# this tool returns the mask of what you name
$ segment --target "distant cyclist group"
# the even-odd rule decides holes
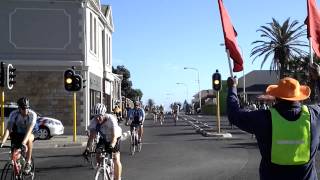
[[[161,104],[158,106],[154,106],[156,105],[151,106],[150,110],[153,116],[153,120],[154,124],[160,123],[161,126],[164,123],[165,115],[166,114],[164,108],[165,107]],[[178,117],[180,109],[180,105],[179,104],[175,102],[176,103],[171,104],[171,113],[173,116],[174,122],[176,126],[176,122],[178,119]]]

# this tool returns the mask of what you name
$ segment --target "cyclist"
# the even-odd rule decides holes
[[[118,123],[122,122],[121,108],[120,109],[119,105],[116,105],[114,109],[113,110],[113,111],[117,118],[118,122]]]
[[[152,110],[151,110],[153,115],[154,123],[154,124],[157,123],[157,117],[158,119],[157,114],[158,114],[157,111],[157,107],[156,106],[152,106]]]
[[[180,107],[178,103],[174,103],[173,107],[172,111],[173,109],[173,114],[175,122],[177,120],[178,120],[179,111]]]
[[[162,104],[159,106],[159,110],[160,122],[161,126],[164,121],[164,108]]]
[[[18,109],[11,112],[9,116],[9,121],[2,140],[0,144],[0,148],[5,143],[9,135],[10,135],[11,141],[11,146],[14,147],[20,147],[25,148],[26,152],[26,160],[27,162],[25,166],[24,172],[28,174],[29,173],[30,173],[32,168],[31,165],[31,160],[33,147],[34,135],[34,128],[36,123],[37,115],[33,110],[29,109],[29,99],[25,97],[21,97],[17,102],[18,106]]]
[[[121,179],[122,167],[120,160],[120,143],[122,131],[121,127],[118,125],[117,120],[114,115],[108,114],[106,112],[106,107],[104,104],[98,103],[94,106],[93,113],[94,117],[93,118],[90,122],[89,128],[90,132],[90,134],[85,152],[82,154],[86,157],[88,156],[90,148],[94,138],[96,137],[97,133],[99,133],[100,137],[98,142],[97,144],[97,148],[102,148],[108,151],[112,152],[113,161],[114,161],[115,180],[119,180]],[[101,158],[97,157],[97,162],[99,162]]]
[[[134,109],[131,111],[130,115],[129,119],[130,118],[132,122],[131,121],[130,130],[132,134],[133,128],[134,127],[139,127],[138,129],[139,141],[140,144],[143,136],[143,123],[145,119],[145,113],[143,109],[143,108],[140,107],[140,102],[136,100]]]

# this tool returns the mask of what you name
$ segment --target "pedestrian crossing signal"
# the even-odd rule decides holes
[[[220,91],[222,87],[221,80],[221,75],[218,70],[216,70],[216,74],[215,72],[212,76],[213,89],[216,91]]]

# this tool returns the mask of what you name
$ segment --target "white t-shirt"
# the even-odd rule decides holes
[[[118,124],[117,120],[115,116],[110,114],[106,114],[103,118],[105,118],[105,120],[101,125],[99,133],[104,137],[107,142],[111,142],[112,140],[112,135],[114,132],[114,134],[116,138],[121,137],[122,133],[122,129],[121,128]],[[96,118],[94,117],[90,122],[89,128],[87,128],[91,131],[97,131],[97,123],[98,125]]]
[[[26,133],[29,126],[31,125],[32,127],[36,124],[37,116],[37,115],[33,110],[29,109],[28,108],[28,112],[27,116],[24,117],[20,114],[19,110],[15,110],[11,112],[9,116],[8,128],[11,132],[12,131],[13,125],[16,124],[17,128],[17,133],[25,134]]]

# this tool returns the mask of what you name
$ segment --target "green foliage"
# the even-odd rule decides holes
[[[252,50],[250,56],[255,56],[253,60],[254,62],[257,57],[264,56],[261,65],[261,69],[265,63],[271,55],[272,60],[270,66],[270,70],[280,70],[280,78],[283,78],[285,75],[285,71],[287,68],[287,64],[290,59],[294,56],[303,56],[307,54],[304,50],[298,48],[303,47],[308,47],[308,44],[304,41],[300,40],[301,37],[306,37],[306,29],[304,28],[304,24],[299,25],[298,21],[295,20],[291,22],[289,17],[281,26],[278,21],[273,18],[272,21],[265,26],[262,26],[256,31],[261,33],[260,37],[265,39],[263,40],[258,40],[253,42],[252,44],[256,45]]]
[[[117,68],[112,67],[112,72],[116,74],[122,75],[123,77],[121,84],[121,95],[126,97],[132,100],[132,101],[141,100],[141,99],[143,95],[142,91],[139,89],[132,89],[132,82],[130,79],[130,71],[123,65],[119,66],[115,67]]]
[[[226,113],[226,99],[228,90],[227,85],[227,81],[222,81],[222,88],[220,92],[219,91],[220,109],[220,115],[225,115]],[[217,109],[216,105],[210,104],[208,105],[206,105],[202,106],[202,113],[208,115],[216,115]],[[215,95],[216,97],[216,94]]]

